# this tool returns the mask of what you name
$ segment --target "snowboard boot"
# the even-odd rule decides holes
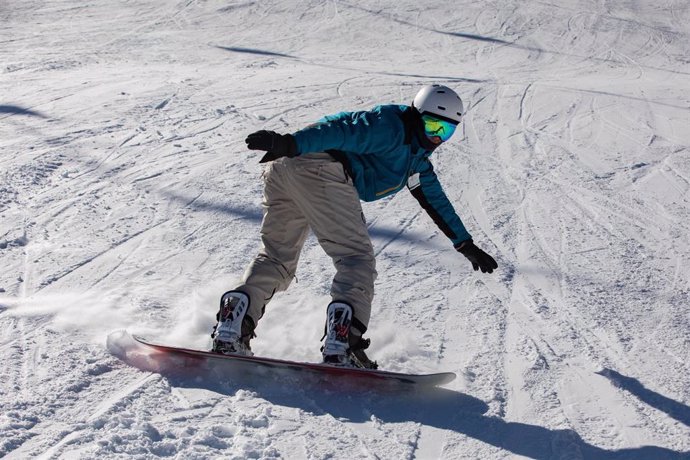
[[[224,354],[236,354],[246,356],[253,356],[250,346],[250,340],[255,336],[254,331],[255,325],[251,317],[246,315],[249,305],[249,299],[247,295],[242,292],[236,291],[229,291],[222,296],[220,304],[220,310],[217,315],[218,322],[212,334],[213,342],[212,351]]]
[[[338,366],[362,368],[376,369],[378,367],[376,362],[370,360],[363,351],[370,345],[370,340],[364,339],[360,336],[351,332],[351,326],[353,315],[352,306],[341,302],[333,302],[328,306],[327,313],[327,320],[324,346],[321,348],[324,363]]]

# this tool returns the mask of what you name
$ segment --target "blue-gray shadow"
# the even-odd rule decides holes
[[[503,45],[525,50],[541,52],[546,51],[540,48],[521,45],[516,43],[496,38],[480,35],[461,32],[452,32],[440,30],[428,27],[421,26],[417,23],[413,23],[396,17],[390,14],[386,14],[381,11],[376,11],[357,5],[351,3],[343,2],[343,5],[353,9],[362,11],[372,15],[378,16],[397,23],[439,34],[489,43]]]
[[[37,111],[22,107],[14,105],[0,105],[0,114],[19,115],[29,116],[47,119],[47,116]]]
[[[535,459],[572,458],[615,460],[677,460],[690,458],[690,452],[681,452],[656,446],[648,446],[609,450],[588,443],[573,429],[552,429],[527,423],[511,422],[499,417],[485,415],[489,407],[484,401],[467,394],[443,388],[384,384],[368,378],[345,378],[331,374],[293,369],[282,369],[224,360],[213,360],[176,354],[152,352],[149,348],[133,341],[127,334],[117,332],[108,336],[106,347],[114,355],[129,365],[145,371],[158,373],[168,379],[171,387],[206,390],[231,397],[241,390],[248,390],[274,405],[298,409],[316,416],[329,415],[336,419],[361,424],[371,423],[372,417],[386,423],[413,423],[459,433],[513,454]]]
[[[525,49],[539,51],[543,51],[542,49],[533,47],[526,47],[522,45],[518,45],[512,42],[506,41],[501,39],[473,34],[458,32],[451,32],[441,31],[429,29],[437,33],[463,38],[479,41],[498,44],[505,45],[514,46]]]
[[[647,404],[658,410],[667,414],[676,420],[690,427],[690,407],[679,402],[648,389],[635,378],[625,376],[611,369],[605,368],[597,373],[609,379],[615,386],[628,392]]]
[[[237,53],[250,54],[279,57],[292,59],[296,59],[296,57],[291,55],[275,52],[265,50],[249,48],[239,47],[232,47],[218,46],[216,45],[215,47],[223,50]]]
[[[225,214],[231,217],[238,218],[259,225],[263,219],[263,214],[261,209],[253,206],[244,205],[240,206],[231,204],[226,202],[216,202],[206,201],[197,197],[192,199],[176,193],[168,191],[164,193],[167,198],[184,203],[185,206],[195,212],[208,212]],[[413,242],[423,245],[435,246],[427,241],[429,235],[411,231],[400,228],[389,228],[378,226],[374,228],[369,227],[369,233],[372,239],[384,241],[389,244],[393,241],[399,240]]]
[[[485,415],[489,406],[483,401],[468,394],[437,387],[412,387],[353,381],[349,379],[326,377],[304,372],[262,369],[239,372],[235,369],[212,366],[195,370],[195,376],[176,365],[169,371],[159,369],[173,387],[207,390],[232,397],[240,390],[249,390],[274,405],[299,409],[316,416],[329,415],[336,419],[361,424],[369,423],[373,417],[385,423],[415,423],[462,434],[511,453],[533,459],[576,458],[614,460],[678,460],[690,458],[690,452],[680,452],[656,446],[646,446],[614,450],[601,448],[586,441],[573,429],[551,429],[532,424],[507,421],[499,417]]]
[[[474,34],[459,32],[450,32],[422,26],[418,24],[395,17],[389,13],[383,13],[383,10],[375,11],[361,6],[346,2],[341,1],[341,5],[373,15],[378,16],[397,23],[439,34],[500,45],[524,50],[570,57],[597,62],[610,63],[621,63],[616,60],[591,56],[581,55],[531,46],[522,45],[517,43],[496,38]],[[648,69],[683,75],[690,75],[690,73],[672,69],[668,69],[644,65],[636,62],[636,66]]]
[[[360,72],[368,74],[413,78],[418,78],[452,82],[479,83],[485,83],[490,82],[493,80],[481,79],[476,79],[453,76],[428,75],[393,72],[363,70],[340,65],[326,64],[321,64],[316,62],[306,61],[296,56],[266,50],[238,47],[227,47],[214,45],[214,47],[223,50],[238,53],[254,54],[257,55],[279,57],[297,60],[305,64],[333,69],[337,69]]]

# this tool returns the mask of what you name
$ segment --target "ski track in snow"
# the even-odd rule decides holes
[[[475,458],[662,459],[690,458],[690,204],[690,101],[688,97],[690,10],[686,2],[571,2],[567,5],[538,1],[452,5],[440,2],[254,2],[145,1],[129,3],[12,1],[0,5],[0,262],[0,458],[308,458],[437,459]],[[259,153],[246,151],[243,138],[254,129],[294,131],[331,112],[369,108],[378,103],[409,103],[421,84],[443,82],[459,90],[469,109],[456,138],[433,154],[435,169],[477,244],[498,258],[500,269],[492,275],[475,274],[407,192],[364,206],[377,257],[379,276],[370,332],[373,356],[386,369],[411,372],[456,371],[460,378],[446,388],[409,393],[222,375],[155,374],[128,366],[105,346],[106,336],[119,329],[190,347],[207,347],[218,298],[239,277],[259,245],[261,190]],[[253,345],[257,353],[288,359],[316,360],[334,267],[311,236],[303,252],[295,284],[271,303]]]

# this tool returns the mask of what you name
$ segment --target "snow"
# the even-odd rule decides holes
[[[690,135],[690,6],[686,0],[617,2],[574,0],[569,2],[313,1],[9,1],[0,4],[0,315],[0,458],[46,458],[407,458],[609,458],[642,459],[690,458]],[[245,150],[244,137],[255,129],[296,130],[328,113],[369,108],[379,103],[409,103],[417,90],[432,81],[456,87],[470,109],[456,137],[434,154],[435,169],[477,244],[496,256],[501,267],[492,276],[474,272],[407,192],[364,206],[377,255],[379,276],[370,332],[371,354],[387,370],[416,372],[455,371],[462,377],[444,388],[415,392],[389,392],[285,380],[239,378],[229,375],[162,375],[126,365],[111,346],[122,330],[189,347],[207,348],[219,296],[238,279],[258,247],[262,171],[258,153]],[[296,284],[272,301],[252,346],[258,355],[317,361],[333,266],[312,237],[303,251]]]

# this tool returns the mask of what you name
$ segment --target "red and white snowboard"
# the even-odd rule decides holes
[[[345,379],[355,379],[362,383],[370,382],[393,383],[422,386],[437,386],[446,384],[456,379],[456,374],[451,372],[428,374],[410,374],[377,370],[341,367],[324,364],[308,363],[253,356],[225,355],[212,352],[158,344],[137,336],[131,336],[125,332],[120,332],[116,338],[113,333],[108,339],[108,346],[111,351],[130,364],[153,371],[164,371],[157,364],[172,360],[179,366],[187,368],[202,368],[210,366],[228,367],[232,373],[245,374],[286,371],[293,374],[306,372],[328,380]],[[123,346],[125,342],[134,343],[136,347]]]

